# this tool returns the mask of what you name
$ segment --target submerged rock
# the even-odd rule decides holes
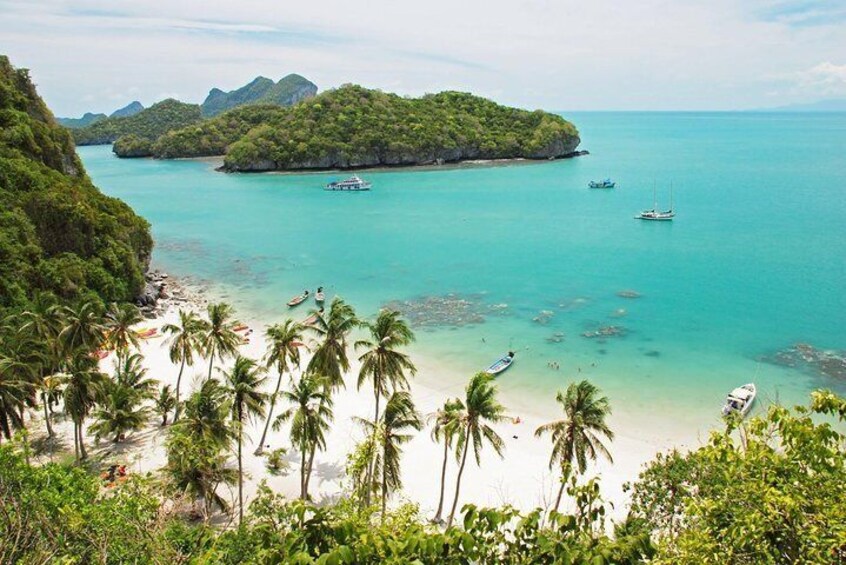
[[[397,300],[386,303],[383,307],[399,311],[409,322],[412,327],[425,328],[450,327],[455,328],[464,326],[484,323],[488,315],[505,315],[509,309],[507,304],[488,305],[482,302],[480,295],[463,296],[453,293],[445,295],[425,296],[408,300]]]
[[[823,350],[806,343],[799,343],[779,351],[769,357],[764,357],[765,361],[781,366],[803,368],[807,368],[828,377],[846,380],[846,351]]]
[[[642,297],[642,294],[634,290],[628,289],[617,292],[617,296],[628,299],[636,299]]]
[[[592,339],[597,338],[602,338],[626,335],[627,331],[625,327],[612,325],[610,326],[602,326],[596,330],[583,332],[581,335],[586,338]]]
[[[544,325],[548,324],[550,320],[554,317],[555,313],[549,310],[541,310],[537,316],[533,317],[533,322],[540,323],[538,324]]]

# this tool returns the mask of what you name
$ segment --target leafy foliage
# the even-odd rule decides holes
[[[502,106],[480,97],[458,92],[445,92],[413,99],[350,85],[324,93],[289,108],[271,107],[248,107],[229,112],[201,124],[173,132],[154,143],[153,155],[168,158],[226,154],[226,167],[233,170],[295,169],[418,164],[442,160],[448,162],[465,159],[542,158],[564,155],[574,150],[579,142],[577,128],[559,116],[540,111],[533,112]]]
[[[199,105],[184,103],[174,99],[166,99],[129,117],[111,117],[97,121],[87,127],[72,130],[74,139],[78,145],[95,145],[112,143],[122,136],[131,134],[140,138],[152,141],[171,130],[188,126],[202,119]]]
[[[148,224],[121,201],[103,195],[91,184],[76,154],[69,131],[57,125],[52,115],[38,95],[25,69],[14,69],[5,56],[0,56],[0,309],[12,306],[22,307],[40,291],[48,291],[65,300],[72,300],[94,295],[109,301],[129,300],[135,296],[143,284],[142,272],[148,260],[152,244]]]

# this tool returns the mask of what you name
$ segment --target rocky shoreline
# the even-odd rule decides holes
[[[161,317],[173,306],[194,309],[203,309],[208,303],[205,290],[201,287],[187,279],[172,276],[165,272],[153,268],[145,274],[145,286],[142,292],[135,298],[134,302],[139,308],[144,316],[148,319],[153,319]]]

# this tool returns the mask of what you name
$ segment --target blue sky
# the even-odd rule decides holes
[[[846,97],[846,0],[695,0],[590,0],[429,0],[415,3],[399,0],[233,1],[203,0],[124,2],[117,0],[0,0],[0,51],[9,55],[15,65],[30,68],[40,91],[57,115],[79,116],[83,111],[109,111],[136,99],[147,105],[169,96],[200,103],[210,88],[233,89],[260,75],[276,79],[290,72],[301,73],[324,89],[352,82],[412,96],[451,88],[470,91],[513,105],[554,110],[676,109],[746,109]]]

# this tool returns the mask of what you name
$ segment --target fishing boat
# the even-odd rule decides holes
[[[515,354],[514,352],[507,352],[509,353],[498,360],[485,370],[485,373],[492,375],[497,375],[508,369],[513,362]]]
[[[589,188],[598,189],[608,189],[615,188],[616,183],[609,178],[599,181],[589,181]]]
[[[305,290],[302,294],[296,296],[289,300],[287,304],[288,307],[294,307],[299,305],[307,299],[309,295],[309,291]]]
[[[325,295],[322,286],[317,289],[315,296],[315,303],[320,304],[324,303],[325,299]]]
[[[330,191],[369,191],[371,187],[371,183],[363,180],[355,174],[353,176],[343,181],[331,182],[325,186],[325,190]]]
[[[733,413],[739,414],[740,418],[744,418],[751,408],[757,393],[755,384],[749,383],[734,389],[727,397],[726,402],[722,410],[723,416],[727,416]]]
[[[671,184],[670,193],[670,206],[668,210],[664,211],[659,211],[657,205],[657,200],[655,190],[653,187],[653,208],[650,210],[646,210],[639,213],[635,218],[636,219],[655,221],[671,221],[675,215],[673,208],[673,195],[672,186]]]
[[[318,311],[315,311],[302,321],[301,325],[305,326],[309,326],[313,325],[317,322],[319,318],[324,312],[324,308],[321,307]]]

